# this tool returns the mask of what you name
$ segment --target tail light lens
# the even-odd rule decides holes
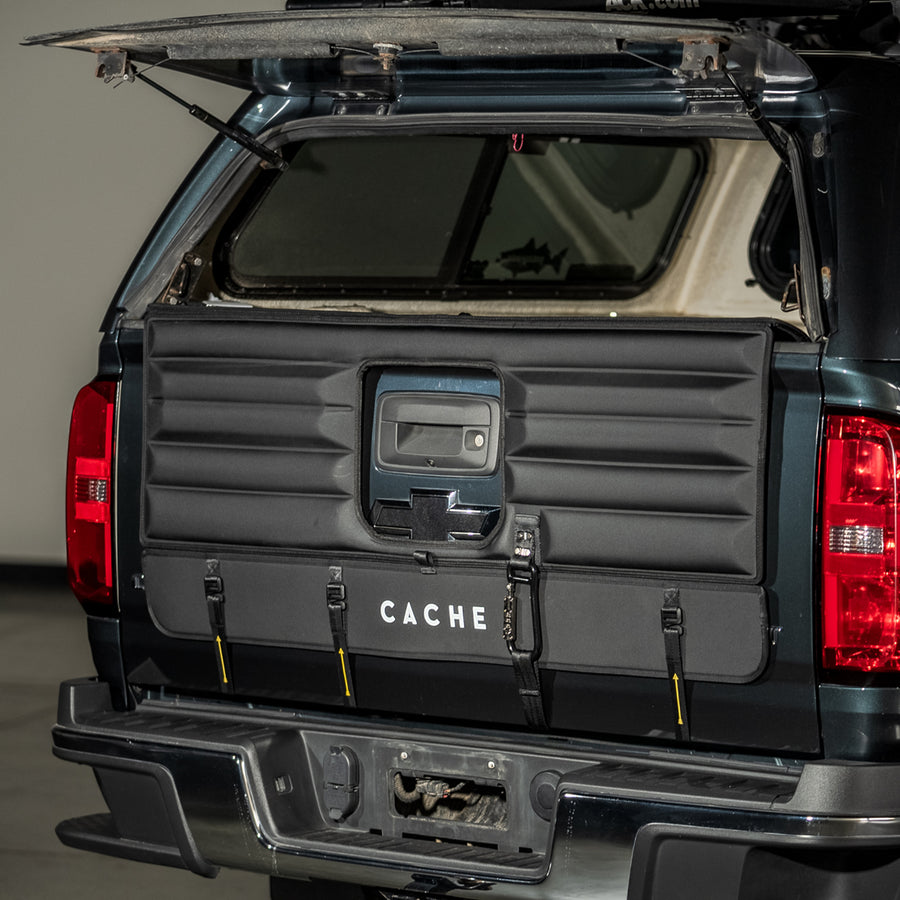
[[[100,603],[109,604],[113,602],[113,580],[111,526],[111,510],[113,447],[116,382],[97,380],[82,388],[76,398],[72,414],[68,448],[66,499],[67,554],[69,583],[77,598],[84,603]]]
[[[867,416],[830,416],[826,426],[822,545],[823,567],[823,660],[826,667],[876,671],[900,671],[897,532],[900,427]]]

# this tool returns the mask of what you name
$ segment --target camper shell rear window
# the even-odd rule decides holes
[[[283,174],[264,173],[246,195],[226,229],[217,259],[230,291],[239,295],[313,295],[368,296],[385,292],[442,298],[557,297],[633,296],[646,288],[665,268],[704,174],[706,153],[700,141],[638,141],[574,135],[391,135],[321,137],[290,145],[284,151],[291,164]]]

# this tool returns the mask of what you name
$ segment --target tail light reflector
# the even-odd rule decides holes
[[[116,382],[97,380],[82,388],[76,398],[72,414],[68,448],[66,495],[66,523],[68,576],[70,585],[77,598],[84,603],[113,603],[112,543],[111,538],[111,500]]]
[[[900,427],[868,416],[835,415],[827,419],[825,455],[823,509],[823,660],[825,667],[877,671],[900,671],[900,608],[898,604],[898,556],[897,552],[898,474],[900,467]]]

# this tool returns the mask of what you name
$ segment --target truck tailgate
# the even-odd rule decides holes
[[[129,445],[128,466],[142,465],[141,496],[119,514],[141,511],[142,558],[121,571],[127,677],[144,688],[494,725],[806,753],[818,750],[811,620],[812,542],[820,397],[816,355],[770,322],[718,320],[519,320],[349,316],[256,310],[159,308],[146,318],[143,347],[123,345],[129,391],[143,383],[144,422],[120,422],[120,446]],[[396,399],[409,421],[391,420],[383,396]],[[487,424],[453,417],[462,403]],[[496,465],[477,468],[494,441]],[[383,435],[392,436],[391,453],[381,453]]]

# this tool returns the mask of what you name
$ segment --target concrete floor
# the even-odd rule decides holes
[[[184,871],[136,863],[69,849],[58,842],[53,829],[61,819],[107,810],[89,769],[57,760],[51,753],[50,730],[55,721],[58,683],[64,679],[93,673],[82,610],[59,578],[40,572],[26,579],[20,571],[0,571],[0,812],[0,896],[6,900],[117,900],[183,900],[265,900],[269,895],[266,877],[223,870],[216,879],[208,880]]]

